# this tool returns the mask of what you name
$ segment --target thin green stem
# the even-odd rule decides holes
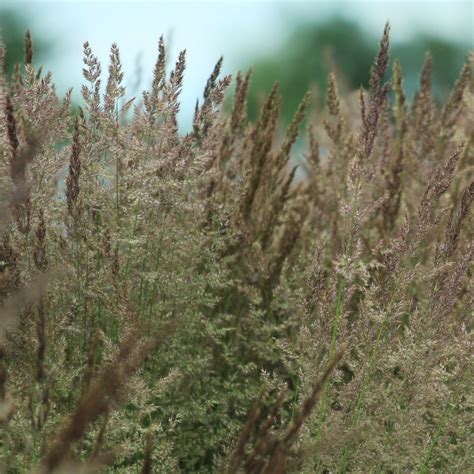
[[[344,248],[343,261],[343,274],[339,276],[338,280],[335,303],[334,314],[334,319],[332,329],[329,356],[329,362],[334,357],[338,330],[343,312],[345,300],[346,281],[345,276],[349,267],[350,255],[352,251],[353,239],[354,237],[353,232],[357,207],[353,199],[350,223],[349,235]],[[325,418],[329,384],[329,377],[323,387],[321,399],[319,405],[319,414],[314,436],[317,441],[320,435],[321,429]]]
[[[452,409],[451,401],[453,397],[453,393],[451,393],[442,414],[436,430],[426,450],[425,454],[424,459],[417,472],[420,474],[425,474],[428,470],[429,464],[431,460],[433,452],[437,444],[446,424],[449,415]]]
[[[380,324],[374,344],[373,344],[369,359],[369,364],[364,372],[358,392],[351,419],[351,428],[359,421],[360,408],[364,402],[369,376],[373,370],[378,352],[385,329],[389,320],[389,317],[392,313],[391,309],[395,301],[395,298],[398,293],[400,288],[397,284],[390,300],[388,307],[389,308],[384,319]],[[341,464],[338,470],[339,473],[344,473],[346,470],[352,445],[350,442],[344,449]]]
[[[461,392],[463,379],[459,381],[456,390],[452,391],[449,396],[441,416],[436,430],[426,450],[425,455],[421,464],[417,471],[420,474],[425,474],[428,470],[432,457],[434,449],[435,449],[444,430],[448,419],[454,407],[454,403],[458,398]],[[465,368],[461,372],[463,375],[468,374],[472,374],[472,359]]]

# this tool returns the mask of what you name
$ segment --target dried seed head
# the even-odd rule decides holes
[[[439,253],[437,260],[440,261],[449,259],[457,249],[462,226],[463,222],[467,217],[471,206],[474,201],[474,180],[465,189],[462,195],[460,204],[458,208],[453,208],[446,227],[445,234],[445,238]]]
[[[157,100],[159,91],[161,90],[164,84],[165,77],[166,55],[166,50],[163,36],[161,36],[159,40],[158,51],[158,57],[155,66],[153,76],[152,88],[153,94],[154,99]]]
[[[121,85],[124,75],[122,71],[122,67],[119,49],[116,43],[113,43],[111,47],[109,73],[104,100],[104,110],[110,114],[116,113],[117,101],[125,95],[125,88]]]
[[[464,92],[468,86],[471,76],[471,67],[467,64],[465,64],[462,69],[459,77],[455,84],[453,89],[447,102],[443,109],[441,119],[441,123],[444,129],[443,133],[445,137],[450,137],[452,133],[452,130],[463,108],[463,98]]]
[[[19,142],[17,134],[17,126],[16,121],[13,110],[13,106],[11,100],[10,95],[7,93],[5,97],[5,107],[4,112],[6,121],[7,129],[7,133],[11,150],[12,156],[10,163],[11,163],[11,175],[13,180],[15,180],[16,171],[14,168],[14,163],[18,154]]]
[[[35,245],[33,253],[34,260],[36,268],[41,271],[45,270],[48,262],[46,255],[46,226],[44,218],[44,210],[40,208],[39,215],[39,220],[38,225],[36,229],[35,236]]]
[[[309,164],[315,169],[319,168],[320,164],[320,153],[319,146],[318,142],[316,138],[314,127],[313,125],[309,125],[308,127],[309,147],[309,151],[307,157]]]
[[[246,116],[247,95],[251,73],[250,69],[243,79],[239,71],[236,80],[236,87],[234,95],[234,99],[233,108],[231,114],[231,126],[230,126],[232,135],[235,135],[241,128]]]
[[[334,143],[338,143],[341,138],[344,121],[341,114],[340,105],[340,100],[338,94],[336,80],[334,73],[331,73],[328,78],[327,103],[328,112],[335,119],[334,123],[328,120],[324,120],[324,126],[327,133]]]
[[[290,151],[296,140],[299,134],[299,129],[302,122],[304,118],[306,109],[309,101],[310,95],[308,92],[303,98],[300,103],[287,130],[287,131],[282,148],[280,152],[276,158],[275,163],[277,170],[281,171],[286,164],[289,158]]]
[[[101,72],[101,67],[97,57],[93,55],[89,42],[86,41],[83,46],[83,55],[84,53],[83,63],[88,67],[83,69],[83,74],[86,81],[93,83],[99,79]]]
[[[419,219],[418,231],[417,234],[420,234],[422,230],[426,229],[433,220],[433,211],[438,200],[447,190],[451,184],[453,178],[456,165],[459,160],[464,149],[464,144],[461,144],[437,169],[425,190],[421,200],[418,213]]]
[[[80,189],[79,184],[79,180],[81,172],[81,163],[80,152],[81,150],[79,136],[79,127],[78,120],[76,117],[74,124],[74,128],[72,144],[69,166],[69,174],[66,180],[66,188],[67,206],[69,215],[73,215]]]
[[[359,140],[359,159],[368,160],[371,155],[374,143],[378,130],[378,124],[380,116],[390,88],[390,82],[382,83],[387,69],[389,56],[388,52],[389,48],[389,25],[387,22],[380,43],[380,47],[373,65],[371,69],[370,85],[369,110],[366,112],[365,100],[362,88],[360,93],[361,111],[363,125]]]
[[[328,79],[327,102],[328,110],[331,115],[337,117],[340,113],[340,100],[338,94],[337,87],[336,78],[334,73],[330,73]]]
[[[427,94],[431,93],[432,61],[432,56],[429,51],[426,55],[424,63],[421,70],[420,79],[420,90],[423,94]]]
[[[216,84],[216,81],[219,75],[222,65],[223,61],[223,57],[221,56],[217,62],[210,77],[208,78],[204,91],[203,96],[205,101],[209,99],[211,94],[211,91],[215,88]]]
[[[430,53],[427,52],[420,76],[420,82],[419,87],[414,96],[412,106],[412,110],[415,126],[420,131],[430,118],[433,110],[433,100],[431,90],[432,61],[432,57]]]
[[[263,173],[265,163],[267,162],[272,143],[277,121],[279,106],[279,102],[277,95],[279,84],[275,83],[270,94],[262,107],[261,114],[250,135],[251,147],[252,145],[250,163],[251,169],[247,181],[246,187],[241,204],[241,213],[247,221],[250,216],[257,191],[260,185]]]
[[[24,60],[24,64],[26,65],[30,65],[32,64],[33,56],[33,50],[32,46],[31,35],[29,30],[27,30],[25,37],[25,45]]]
[[[403,135],[406,131],[407,127],[406,112],[406,100],[403,89],[403,81],[402,72],[400,64],[397,59],[394,63],[393,68],[392,85],[395,97],[394,111],[397,127],[399,134]]]
[[[186,65],[186,50],[182,50],[179,54],[178,60],[175,65],[175,69],[171,73],[170,78],[170,82],[176,92],[180,91],[182,85],[184,72]]]
[[[389,56],[389,35],[390,27],[388,21],[384,28],[383,34],[380,43],[379,50],[374,63],[371,69],[370,87],[372,99],[381,95],[383,87],[382,83],[387,69]]]

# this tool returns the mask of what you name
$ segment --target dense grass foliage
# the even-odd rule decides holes
[[[24,63],[12,77],[1,76],[0,159],[1,172],[0,253],[0,455],[3,472],[177,472],[277,473],[292,472],[469,472],[473,471],[473,257],[474,143],[472,55],[465,64],[448,100],[440,109],[431,96],[431,58],[427,56],[417,93],[410,104],[405,97],[399,63],[389,72],[389,30],[386,26],[371,71],[370,89],[345,98],[339,97],[336,76],[329,75],[326,109],[311,111],[312,122],[304,134],[306,149],[302,157],[291,151],[302,126],[309,98],[304,97],[286,132],[278,124],[280,97],[275,85],[254,124],[246,118],[246,99],[251,74],[237,74],[231,111],[220,110],[231,77],[220,78],[221,59],[212,72],[194,116],[192,131],[183,137],[178,131],[177,116],[186,55],[182,51],[171,74],[166,71],[166,47],[161,39],[151,89],[134,101],[125,99],[119,49],[113,44],[105,92],[101,87],[101,67],[87,42],[84,46],[83,103],[77,117],[72,113],[70,94],[58,100],[50,76],[32,68],[32,40],[27,34]]]

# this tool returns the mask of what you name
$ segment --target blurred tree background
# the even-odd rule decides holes
[[[275,81],[279,81],[282,100],[282,112],[285,122],[289,121],[306,91],[311,90],[316,92],[316,100],[321,104],[325,98],[327,78],[329,72],[336,71],[339,89],[350,91],[368,85],[370,67],[378,47],[378,38],[369,34],[355,23],[347,20],[335,17],[324,22],[295,25],[293,33],[289,35],[288,39],[273,56],[246,58],[243,68],[251,66],[253,72],[249,95],[249,113],[252,118],[256,117],[259,106]],[[440,100],[444,98],[456,79],[465,60],[470,45],[457,43],[424,34],[420,34],[402,43],[393,43],[391,49],[391,60],[399,58],[404,76],[404,86],[409,99],[417,87],[420,72],[427,51],[431,52],[433,59],[433,79],[432,83],[434,95]]]
[[[47,38],[42,34],[38,34],[32,26],[31,19],[25,15],[18,9],[0,7],[0,35],[6,48],[5,63],[5,70],[8,76],[12,73],[16,64],[23,64],[24,54],[24,45],[25,33],[29,28],[32,36],[34,52],[33,63],[36,66],[41,65],[44,59],[54,54],[54,43],[51,38]]]
[[[249,94],[249,116],[255,118],[261,103],[275,81],[279,80],[282,99],[282,117],[284,122],[289,122],[306,90],[314,91],[313,100],[320,104],[324,102],[328,72],[336,71],[338,86],[342,93],[367,86],[370,67],[377,49],[383,25],[380,25],[380,31],[371,33],[357,23],[337,17],[316,21],[301,23],[289,20],[287,28],[291,31],[286,40],[276,51],[261,53],[244,49],[239,51],[237,45],[233,51],[222,51],[225,57],[240,55],[241,61],[232,61],[244,70],[251,66],[253,72]],[[445,97],[454,82],[465,59],[467,51],[472,47],[467,40],[464,44],[424,34],[419,34],[402,42],[393,42],[391,49],[391,61],[396,58],[400,60],[404,76],[404,85],[407,96],[410,100],[417,86],[420,71],[427,51],[431,52],[433,59],[433,90],[435,97],[441,100]],[[8,6],[0,7],[0,29],[6,48],[6,70],[8,74],[12,73],[15,64],[23,62],[24,36],[27,29],[31,30],[35,55],[33,63],[38,66],[58,53],[56,40],[52,35],[55,30],[36,30],[32,21],[25,10],[18,8],[13,3]]]

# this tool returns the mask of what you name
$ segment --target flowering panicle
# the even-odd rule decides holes
[[[25,37],[25,41],[24,64],[27,65],[31,65],[33,60],[33,50],[32,46],[31,35],[29,30],[27,30]]]
[[[154,68],[151,92],[145,91],[143,93],[144,106],[150,125],[153,125],[157,119],[157,117],[163,106],[160,95],[164,89],[166,84],[166,50],[163,36],[161,35],[158,46],[158,57]]]
[[[18,230],[25,235],[29,235],[31,220],[31,192],[26,173],[28,164],[31,163],[37,148],[37,139],[33,136],[27,136],[27,145],[24,149],[20,149],[20,145],[18,137],[17,124],[13,109],[13,105],[7,92],[5,99],[5,108],[4,110],[10,149],[10,174],[14,187],[12,198],[13,213],[15,218]]]
[[[300,126],[304,118],[306,109],[311,95],[308,92],[301,101],[287,130],[280,152],[276,156],[274,161],[275,173],[280,173],[285,167],[288,161],[291,149],[300,133]]]
[[[203,94],[203,103],[200,109],[197,101],[193,122],[193,130],[194,138],[201,140],[206,136],[212,124],[216,117],[216,113],[224,98],[225,92],[230,83],[231,79],[230,75],[226,76],[218,82],[217,81],[222,66],[223,58],[222,56],[216,64],[211,75],[208,79]]]
[[[122,67],[120,59],[119,47],[114,43],[111,48],[110,58],[109,73],[104,100],[104,111],[117,121],[118,117],[118,102],[125,94],[125,89],[121,84],[123,80],[123,76]]]
[[[241,202],[241,212],[245,219],[249,218],[257,191],[260,184],[265,164],[267,160],[269,152],[270,152],[277,120],[277,116],[279,108],[279,102],[277,98],[278,82],[273,87],[271,92],[265,103],[263,104],[260,117],[258,121],[255,125],[250,136],[251,144],[250,169],[245,190],[245,193]]]
[[[470,319],[474,308],[472,221],[473,214],[472,75],[465,67],[446,102],[438,107],[431,90],[431,58],[427,57],[413,102],[406,96],[400,63],[392,65],[393,102],[388,100],[388,24],[371,70],[368,90],[361,89],[358,111],[356,93],[338,91],[339,75],[329,74],[325,116],[309,111],[309,95],[304,96],[286,130],[279,121],[280,97],[277,83],[265,100],[255,122],[246,115],[251,72],[236,74],[233,101],[227,109],[223,98],[231,82],[218,58],[196,106],[192,132],[181,134],[177,123],[185,70],[185,51],[181,52],[170,75],[166,70],[167,49],[161,36],[151,84],[131,116],[125,113],[132,102],[121,103],[125,93],[119,48],[112,44],[105,95],[101,86],[101,68],[88,43],[84,43],[83,96],[77,119],[72,112],[70,91],[62,100],[56,96],[51,74],[34,69],[30,34],[25,36],[25,64],[10,78],[0,71],[0,196],[5,205],[0,209],[0,422],[1,470],[45,472],[97,470],[105,466],[127,472],[246,472],[254,474],[296,472],[470,472],[472,429],[468,421],[471,383],[468,370],[474,351]],[[310,115],[303,154],[297,141],[306,115]],[[0,43],[0,68],[5,53]]]
[[[412,121],[416,131],[416,135],[422,138],[422,152],[425,152],[432,148],[434,142],[433,138],[428,135],[431,130],[435,112],[435,107],[432,95],[432,86],[431,82],[432,70],[432,56],[428,53],[426,57],[421,71],[419,87],[414,96],[411,109]]]
[[[79,136],[79,124],[76,118],[74,125],[73,137],[69,162],[69,173],[66,180],[66,193],[68,214],[73,217],[77,208],[77,204],[80,188],[79,182],[81,173],[81,148]]]
[[[389,168],[385,174],[385,185],[387,193],[387,198],[383,204],[381,209],[383,214],[384,227],[387,232],[393,230],[399,211],[401,199],[401,177],[403,169],[405,136],[407,129],[407,113],[406,100],[403,89],[401,67],[398,61],[395,61],[393,68],[393,77],[392,82],[395,98],[394,111],[397,133],[397,138],[395,142],[395,148],[390,162],[384,164]],[[386,143],[389,144],[389,139],[386,139]]]
[[[464,144],[461,144],[436,170],[425,191],[422,197],[419,209],[419,215],[422,222],[430,216],[438,200],[448,189],[452,181],[456,165],[464,149]]]
[[[361,96],[360,94],[363,128],[360,136],[359,151],[359,157],[367,161],[371,155],[378,128],[378,123],[383,104],[387,100],[387,96],[390,86],[390,82],[382,83],[387,69],[389,54],[388,55],[389,45],[389,25],[387,22],[380,42],[380,47],[374,63],[371,69],[369,107],[367,111],[366,110],[364,93],[361,89]]]
[[[179,53],[178,59],[175,65],[175,69],[171,72],[168,84],[164,88],[163,92],[164,108],[163,112],[164,116],[164,122],[169,132],[170,138],[166,150],[176,146],[179,141],[177,137],[178,130],[177,117],[180,108],[179,105],[179,96],[181,92],[183,82],[183,78],[186,65],[186,50],[184,50]]]
[[[331,73],[328,78],[327,103],[328,113],[334,118],[335,122],[331,123],[328,119],[324,121],[324,126],[328,135],[336,145],[340,141],[344,124],[344,120],[341,114],[340,105],[340,100],[338,94],[335,74]]]
[[[228,166],[230,159],[236,148],[235,144],[239,137],[245,124],[247,103],[247,95],[250,79],[251,71],[248,71],[244,78],[240,72],[236,75],[236,84],[233,99],[233,104],[227,128],[222,135],[221,141],[217,153],[218,165],[221,172],[220,179],[223,180],[225,176],[231,174],[232,167]],[[198,118],[198,104],[196,104],[196,112],[195,117]]]
[[[44,217],[44,210],[40,209],[38,214],[39,220],[38,225],[36,229],[35,236],[35,245],[33,255],[36,268],[40,271],[44,271],[47,267],[48,261],[46,254],[46,225]]]
[[[444,242],[443,243],[436,259],[440,263],[452,257],[458,246],[460,234],[463,223],[466,219],[468,217],[471,206],[474,201],[474,181],[471,182],[464,190],[461,196],[459,206],[453,208],[449,217],[445,232]]]
[[[442,128],[442,139],[446,141],[452,137],[454,133],[454,128],[457,121],[463,110],[463,96],[471,77],[471,67],[467,64],[465,64],[453,89],[448,100],[443,108],[440,121]]]
[[[100,78],[101,74],[101,66],[97,57],[93,55],[92,50],[88,42],[86,41],[83,46],[84,54],[83,62],[87,68],[83,68],[83,75],[90,86],[82,85],[81,92],[89,113],[90,113],[91,119],[96,120],[97,117],[100,111],[100,88],[101,82]]]

